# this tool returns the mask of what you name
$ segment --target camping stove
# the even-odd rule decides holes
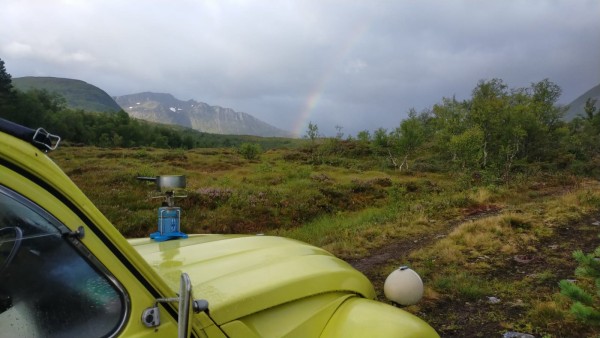
[[[157,241],[163,241],[181,238],[188,238],[187,234],[181,232],[180,228],[181,212],[181,208],[174,206],[174,199],[187,196],[176,196],[174,192],[183,190],[186,186],[185,176],[181,175],[164,175],[153,177],[137,177],[138,180],[151,181],[155,182],[158,191],[165,195],[154,198],[163,198],[162,206],[158,208],[158,231],[150,234],[150,238]]]

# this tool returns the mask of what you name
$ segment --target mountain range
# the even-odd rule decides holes
[[[154,93],[148,92],[112,97],[100,88],[80,80],[51,77],[21,77],[12,79],[13,86],[22,91],[32,89],[41,89],[56,93],[64,97],[69,108],[93,112],[116,112],[122,110],[128,113],[131,117],[165,124],[172,124],[190,128],[207,133],[237,135],[248,135],[268,137],[293,137],[292,133],[275,127],[246,113],[236,111],[230,108],[224,108],[193,100],[182,101],[167,93]],[[571,120],[579,115],[585,116],[584,107],[588,98],[595,99],[599,102],[596,106],[600,109],[600,83],[581,95],[570,103],[564,119]]]
[[[176,99],[172,94],[144,92],[136,94],[115,97],[116,102],[132,117],[140,119],[168,124],[174,124],[209,133],[222,134],[266,136],[287,137],[292,137],[291,133],[281,130],[258,119],[247,113],[237,112],[232,109],[215,106],[193,100],[183,101]]]
[[[19,90],[26,91],[33,89],[45,90],[56,93],[64,97],[69,108],[93,112],[111,113],[123,110],[128,113],[131,117],[159,123],[177,125],[194,129],[203,132],[217,134],[242,135],[249,135],[267,137],[293,137],[292,133],[275,127],[248,114],[231,109],[192,100],[182,101],[167,93],[152,93],[148,92],[112,97],[103,90],[93,85],[80,80],[51,77],[20,77],[12,79],[13,86]]]

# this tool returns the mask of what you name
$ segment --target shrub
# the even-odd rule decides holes
[[[252,160],[257,159],[262,152],[262,149],[259,144],[253,143],[242,143],[239,148],[238,151],[244,158],[248,160]]]
[[[598,247],[593,254],[585,254],[579,250],[574,252],[573,256],[579,264],[576,270],[576,275],[585,278],[590,278],[594,280],[593,287],[590,282],[588,286],[582,284],[581,287],[570,281],[566,280],[561,280],[560,285],[561,293],[573,301],[571,308],[571,312],[575,315],[578,320],[590,325],[600,325],[600,302],[598,289],[600,289],[600,261],[597,260],[600,255],[600,247]]]

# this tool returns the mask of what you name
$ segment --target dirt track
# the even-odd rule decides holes
[[[451,233],[456,227],[464,222],[480,219],[497,215],[503,210],[495,205],[484,209],[480,209],[469,213],[464,219],[450,223],[441,231],[429,234],[419,238],[408,238],[397,240],[374,251],[368,256],[360,259],[352,260],[347,260],[352,266],[366,275],[374,283],[378,295],[382,295],[383,284],[384,280],[377,273],[377,268],[388,263],[406,261],[406,258],[415,250],[432,244]]]
[[[474,302],[456,301],[441,297],[437,299],[423,301],[417,314],[431,324],[442,337],[502,337],[504,332],[511,331],[506,328],[507,322],[515,323],[528,315],[529,305],[518,302],[504,302],[500,305],[490,303],[484,300]],[[599,232],[600,213],[596,213],[576,223],[562,225],[555,228],[553,235],[540,241],[536,244],[539,253],[532,262],[515,263],[515,268],[510,271],[503,271],[501,275],[508,283],[515,280],[521,280],[527,276],[543,273],[545,271],[553,271],[555,276],[544,285],[538,286],[536,290],[545,290],[542,298],[558,291],[558,283],[561,279],[574,278],[576,263],[572,258],[572,251],[577,250],[591,252],[600,245]],[[493,216],[503,212],[498,207],[470,214],[462,220],[453,222],[442,231],[416,239],[413,238],[398,240],[374,251],[367,257],[355,260],[347,260],[350,264],[363,273],[372,281],[376,289],[379,300],[386,301],[383,295],[383,284],[387,276],[380,271],[381,266],[405,261],[414,250],[431,245],[447,235],[463,222]],[[502,312],[502,320],[495,322],[489,321],[486,314],[491,311]],[[494,276],[488,278],[498,278],[499,272],[493,272]]]

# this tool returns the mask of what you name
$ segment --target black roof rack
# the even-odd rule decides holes
[[[51,134],[42,128],[34,129],[29,128],[7,120],[0,117],[0,132],[4,132],[8,134],[30,143],[39,149],[44,151],[55,150],[61,140],[59,136]]]

